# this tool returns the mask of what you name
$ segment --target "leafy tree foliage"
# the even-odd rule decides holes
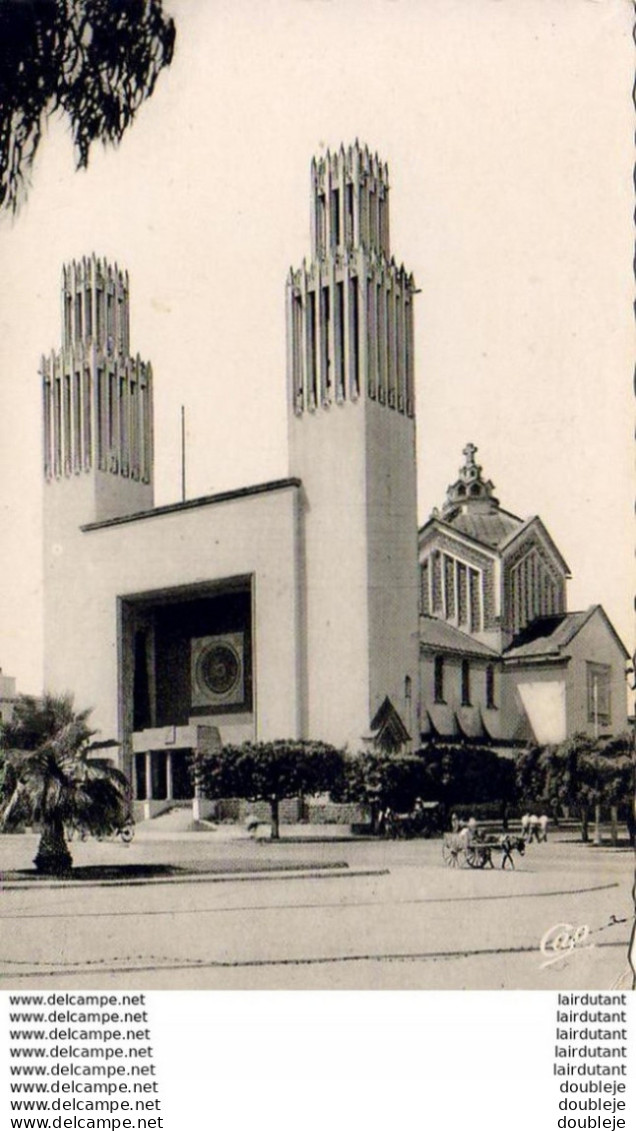
[[[27,181],[48,117],[60,110],[70,121],[78,168],[87,166],[92,142],[118,143],[144,100],[152,94],[161,69],[172,61],[175,37],[174,22],[163,15],[162,0],[2,0],[0,7],[0,208],[15,209],[26,192]]]
[[[4,776],[0,798],[0,828],[9,828],[23,822],[41,824],[42,832],[35,864],[39,871],[62,875],[70,869],[72,861],[65,839],[65,827],[73,827],[94,835],[107,835],[122,825],[129,815],[129,789],[126,777],[107,762],[89,758],[88,743],[93,733],[88,724],[89,711],[74,712],[72,696],[46,696],[41,700],[28,696],[20,696],[15,705],[13,720],[3,725],[0,737],[4,755]]]
[[[380,830],[382,814],[390,809],[397,813],[412,813],[417,800],[439,802],[444,814],[459,806],[498,803],[505,827],[508,807],[521,799],[525,804],[540,805],[556,815],[562,806],[572,807],[581,817],[583,839],[587,838],[590,807],[597,805],[623,806],[632,838],[634,834],[633,796],[635,765],[632,741],[627,735],[602,744],[585,735],[575,735],[559,746],[531,747],[511,760],[488,748],[432,742],[413,755],[399,756],[375,751],[346,755],[325,744],[292,740],[226,747],[218,753],[207,755],[196,766],[199,786],[207,798],[237,797],[269,801],[272,811],[272,836],[279,836],[279,802],[284,798],[329,791],[334,802],[354,802],[368,807],[375,832]]]
[[[516,762],[516,771],[519,800],[527,807],[540,807],[548,811],[556,821],[564,806],[568,807],[577,805],[579,773],[579,753],[591,749],[587,737],[583,735],[581,741],[572,739],[558,746],[531,746],[518,754]]]
[[[616,821],[618,806],[624,809],[628,833],[632,844],[636,844],[636,753],[633,736],[622,733],[604,744],[603,753],[604,760],[603,777],[603,786],[604,798],[610,807],[612,827],[612,839],[615,843],[617,839]]]
[[[416,756],[396,756],[384,753],[363,752],[358,754],[346,756],[343,763],[343,772],[340,780],[331,788],[331,798],[337,802],[349,801],[363,805],[370,810],[373,831],[381,831],[381,815],[389,809],[399,813],[412,811],[418,797],[426,799],[429,782],[423,760]]]
[[[616,839],[616,811],[619,806],[625,809],[630,838],[634,838],[634,759],[633,744],[629,735],[618,736],[610,740],[596,740],[583,732],[572,736],[557,746],[531,748],[521,754],[517,761],[517,782],[521,798],[528,804],[544,804],[555,816],[564,806],[578,814],[581,824],[581,834],[584,841],[589,840],[589,819],[591,810],[595,809],[598,822],[603,806],[612,809],[612,838]]]
[[[546,758],[547,748],[538,746],[529,746],[518,754],[516,761],[516,780],[519,798],[524,805],[547,804],[547,775]]]
[[[417,800],[438,802],[444,814],[455,805],[497,802],[504,806],[516,797],[514,762],[503,758],[490,749],[431,743],[416,754],[408,756],[395,756],[373,752],[350,756],[345,759],[343,777],[337,789],[331,791],[334,801],[354,801],[369,807],[374,830],[380,831],[381,815],[389,809],[403,814],[414,811]]]
[[[273,840],[279,838],[279,804],[282,799],[327,792],[336,783],[342,771],[342,753],[335,748],[320,742],[295,740],[291,739],[257,743],[247,742],[240,746],[225,745],[220,751],[208,754],[198,759],[195,768],[195,779],[204,796],[211,799],[237,797],[255,801],[261,800],[270,802]]]
[[[502,805],[502,817],[505,822],[507,806],[516,799],[515,765],[512,760],[500,756],[491,748],[430,743],[418,753],[425,767],[429,784],[425,796],[439,801],[446,811],[455,806],[496,802]]]

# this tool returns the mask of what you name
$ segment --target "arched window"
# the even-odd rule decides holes
[[[493,665],[489,664],[486,668],[486,704],[487,708],[495,708],[495,670]]]
[[[444,656],[436,656],[434,662],[434,699],[436,703],[441,703],[445,702],[444,693]]]
[[[470,685],[470,664],[468,660],[464,659],[461,665],[461,700],[462,706],[471,706]]]

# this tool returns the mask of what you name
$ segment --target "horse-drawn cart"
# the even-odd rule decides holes
[[[512,854],[514,848],[522,857],[525,853],[525,842],[523,838],[504,833],[497,838],[486,838],[473,833],[468,835],[464,832],[444,834],[442,846],[442,858],[445,865],[450,868],[467,867],[474,869],[482,869],[488,865],[494,869],[493,852],[501,853],[500,868],[515,867]]]

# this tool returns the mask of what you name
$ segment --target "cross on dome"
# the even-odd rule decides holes
[[[468,506],[481,510],[485,508],[488,512],[499,504],[492,494],[494,485],[491,481],[482,479],[482,467],[476,463],[475,456],[478,449],[472,442],[468,442],[462,450],[465,461],[459,472],[459,478],[448,487],[446,500],[442,511],[445,515],[459,507],[463,510]]]
[[[475,454],[478,449],[473,443],[469,442],[463,449],[462,453],[465,457],[465,463],[460,469],[460,477],[466,482],[470,482],[481,478],[481,467],[475,463]]]

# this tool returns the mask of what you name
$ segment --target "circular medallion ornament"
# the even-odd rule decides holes
[[[237,685],[240,675],[240,658],[232,646],[226,643],[212,645],[203,651],[199,658],[197,666],[197,672],[201,684],[205,685],[212,694],[219,696],[228,695]]]

